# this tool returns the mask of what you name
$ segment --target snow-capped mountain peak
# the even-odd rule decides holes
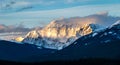
[[[74,42],[74,41],[80,37],[91,33],[100,28],[100,26],[96,24],[88,23],[85,24],[77,22],[70,22],[62,21],[62,19],[60,20],[55,20],[53,21],[41,30],[37,30],[31,31],[28,33],[23,41],[23,42],[37,45],[43,47],[53,49],[57,49],[59,50],[69,45]]]

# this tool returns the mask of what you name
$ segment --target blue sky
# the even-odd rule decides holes
[[[93,14],[100,12],[107,11],[109,12],[109,15],[116,16],[120,16],[120,0],[0,0],[0,24],[11,25],[16,25],[20,23],[23,23],[26,27],[43,26],[47,24],[51,21],[55,19],[61,18],[65,18],[79,16],[85,16]]]

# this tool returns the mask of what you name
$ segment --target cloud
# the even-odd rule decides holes
[[[6,4],[4,1],[1,5],[2,5],[1,8],[2,6],[8,8],[10,7],[15,8],[19,7],[26,6],[30,5],[30,2],[24,1],[10,1],[9,3],[9,0]]]
[[[75,1],[73,0],[66,0],[68,4],[69,3],[73,3]]]
[[[14,3],[10,5],[12,6],[10,7],[15,8],[28,6],[32,3],[25,1],[20,1],[16,2],[12,2]]]
[[[97,13],[98,15],[102,15],[107,16],[108,15],[108,11],[102,11]]]
[[[81,23],[79,24],[92,23],[99,24],[105,26],[109,26],[119,20],[120,20],[120,17],[110,16],[107,11],[101,11],[103,12],[99,12],[95,14],[87,16],[81,17],[77,17],[63,18],[55,20],[56,21],[61,24],[61,23],[66,25],[69,24],[76,24],[77,22],[77,24]],[[0,33],[7,32],[29,32],[31,30],[35,29],[39,30],[37,29],[41,29],[43,28],[39,26],[41,26],[40,24],[44,25],[43,26],[47,24],[44,22],[39,23],[38,26],[39,24],[38,28],[36,25],[34,28],[25,28],[25,25],[23,25],[24,23],[25,22],[21,23],[18,25],[6,25],[0,24]],[[28,25],[27,23],[26,25]]]
[[[31,2],[25,1],[14,1],[10,0],[12,1],[5,0],[7,1],[2,1],[2,3],[0,3],[1,4],[0,7],[0,11],[10,11],[8,12],[13,11],[22,10],[20,11],[31,8],[32,7]],[[1,1],[0,0],[0,2],[1,2]]]
[[[104,4],[106,5],[93,5],[79,6],[70,8],[60,9],[52,10],[36,11],[28,11],[16,12],[7,14],[1,13],[0,16],[0,23],[3,24],[9,25],[14,24],[21,22],[24,22],[24,25],[28,27],[43,26],[44,26],[50,22],[52,20],[62,17],[66,18],[80,16],[78,17],[82,17],[90,15],[97,13],[97,14],[101,14],[106,12],[106,15],[108,10],[109,14],[107,15],[116,16],[120,16],[120,8],[119,10],[120,4],[106,4],[108,5]],[[43,22],[46,24],[44,24],[39,22]]]
[[[41,7],[42,5],[43,9],[45,5],[46,6],[52,5],[58,3],[58,1],[50,0],[51,1],[43,0],[33,0],[35,1],[29,0],[10,0],[12,1],[7,0],[5,1],[0,1],[1,2],[3,3],[0,3],[0,11],[5,12],[16,12],[17,10],[17,12],[26,10],[31,9],[35,7],[35,8],[39,9],[38,5],[39,6]]]
[[[28,11],[29,9],[29,11],[44,10],[48,10],[59,9],[73,7],[83,5],[81,6],[86,5],[94,5],[98,4],[96,5],[100,4],[104,5],[105,4],[115,4],[120,2],[113,0],[108,1],[106,0],[0,0],[0,11],[2,11],[2,13],[7,13],[14,12],[18,11],[16,12],[20,11],[18,12],[23,11]]]
[[[88,2],[93,1],[95,0],[64,0],[68,3],[73,3],[80,2],[84,3],[82,2]]]
[[[8,26],[1,24],[0,25],[0,33],[11,32],[28,32],[32,29],[26,28],[25,28],[23,24],[19,24],[18,26],[14,25],[10,25]]]
[[[120,17],[110,16],[109,17],[108,12],[104,11],[106,12],[100,12],[96,14],[91,15],[83,17],[75,17],[60,19],[54,21],[57,23],[66,25],[77,24],[91,24],[92,23],[101,25],[106,27],[111,25],[117,21],[120,20]]]
[[[40,1],[32,3],[35,5],[37,4],[42,5],[48,5],[46,6],[51,5],[56,3],[56,1],[46,1],[42,0]]]
[[[17,10],[16,11],[16,12],[20,12],[24,10],[31,9],[34,7],[32,6],[29,6],[21,8]]]

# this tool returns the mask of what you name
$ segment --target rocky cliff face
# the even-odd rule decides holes
[[[98,28],[98,26],[93,24],[85,23],[87,24],[77,23],[70,23],[68,22],[64,23],[60,23],[60,22],[56,20],[52,22],[44,28],[42,30],[38,31],[42,37],[45,37],[54,39],[58,38],[56,39],[61,39],[61,42],[63,38],[64,40],[69,38],[72,37],[76,37],[85,35],[89,34],[94,31],[94,30]]]
[[[63,48],[63,45],[67,45],[66,46],[72,43],[73,41],[82,36],[85,35],[92,33],[94,31],[99,28],[99,26],[95,24],[85,23],[85,24],[77,22],[72,23],[70,22],[61,22],[60,20],[56,20],[54,21],[53,21],[48,25],[41,30],[35,30],[28,33],[23,41],[23,42],[27,43],[36,44],[40,46],[44,45],[44,47],[48,46],[47,47],[52,45],[54,48],[54,46],[58,48],[58,47],[62,45]]]

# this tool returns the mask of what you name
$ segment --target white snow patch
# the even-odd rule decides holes
[[[116,33],[113,33],[113,35],[116,35]]]
[[[117,25],[119,25],[120,24],[120,20],[119,20],[112,25],[112,26]]]
[[[76,44],[77,44],[77,42],[73,43]]]
[[[103,41],[106,43],[110,42],[110,40],[105,40],[107,41]]]
[[[118,21],[111,25],[110,28],[114,27],[116,25],[120,25],[120,20],[118,20]],[[119,27],[120,29],[120,26]]]
[[[42,49],[42,47],[37,47],[38,49]]]
[[[93,33],[92,36],[93,37],[97,35],[99,33]]]
[[[107,33],[112,34],[111,30],[110,32]]]
[[[86,47],[88,44],[89,43],[85,43]]]

